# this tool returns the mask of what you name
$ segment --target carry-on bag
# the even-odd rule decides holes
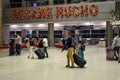
[[[45,57],[44,51],[43,48],[39,48],[33,52],[35,52],[35,53],[38,57],[38,59],[44,59]]]
[[[85,64],[87,63],[86,60],[83,59],[78,56],[79,55],[73,54],[73,58],[76,65],[77,65],[81,68],[84,68]]]
[[[109,47],[107,48],[106,49],[106,60],[114,60],[114,49]]]

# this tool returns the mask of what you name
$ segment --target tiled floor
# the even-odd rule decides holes
[[[75,68],[73,69],[69,68],[65,68],[66,62],[66,52],[65,50],[62,54],[61,51],[61,50],[54,48],[49,48],[48,50],[49,54],[49,58],[46,58],[42,60],[37,59],[37,56],[36,59],[27,59],[27,50],[23,50],[21,56],[17,56],[5,57],[0,58],[0,80],[120,80],[120,63],[119,63],[116,61],[106,61],[106,57],[105,48],[101,48],[94,46],[87,46],[85,53],[85,59],[87,60],[87,64],[86,64],[85,68]]]

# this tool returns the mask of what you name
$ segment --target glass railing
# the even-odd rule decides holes
[[[43,1],[34,1],[20,2],[13,2],[7,3],[5,4],[5,8],[13,8],[26,7],[30,7],[43,6],[49,5],[49,2],[50,0],[49,1],[47,0]],[[98,2],[111,1],[115,1],[113,0],[67,0],[66,4],[72,4],[84,2]],[[53,5],[56,5],[65,4],[65,0],[64,2],[62,1],[63,2],[59,1],[57,2],[53,1]]]
[[[26,7],[33,7],[40,6],[44,6],[48,5],[48,1],[40,2],[42,1],[37,2],[39,1],[29,1],[25,2],[12,2],[4,4],[6,5],[6,8],[13,8]]]

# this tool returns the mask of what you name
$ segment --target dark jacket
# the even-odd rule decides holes
[[[29,44],[30,42],[30,46],[34,46],[34,41],[30,41]]]
[[[68,38],[67,38],[64,48],[63,47],[62,51],[71,47],[72,47],[72,38],[70,37]]]
[[[43,40],[40,40],[39,45],[38,43],[38,48],[43,48],[44,47],[43,44]]]

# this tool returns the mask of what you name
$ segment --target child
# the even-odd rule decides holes
[[[83,41],[79,41],[78,47],[79,51],[78,52],[78,56],[82,59],[84,59],[84,57],[85,45]]]
[[[28,58],[34,59],[34,54],[33,49],[34,47],[34,43],[31,37],[29,39],[30,48],[29,46],[29,54]]]

